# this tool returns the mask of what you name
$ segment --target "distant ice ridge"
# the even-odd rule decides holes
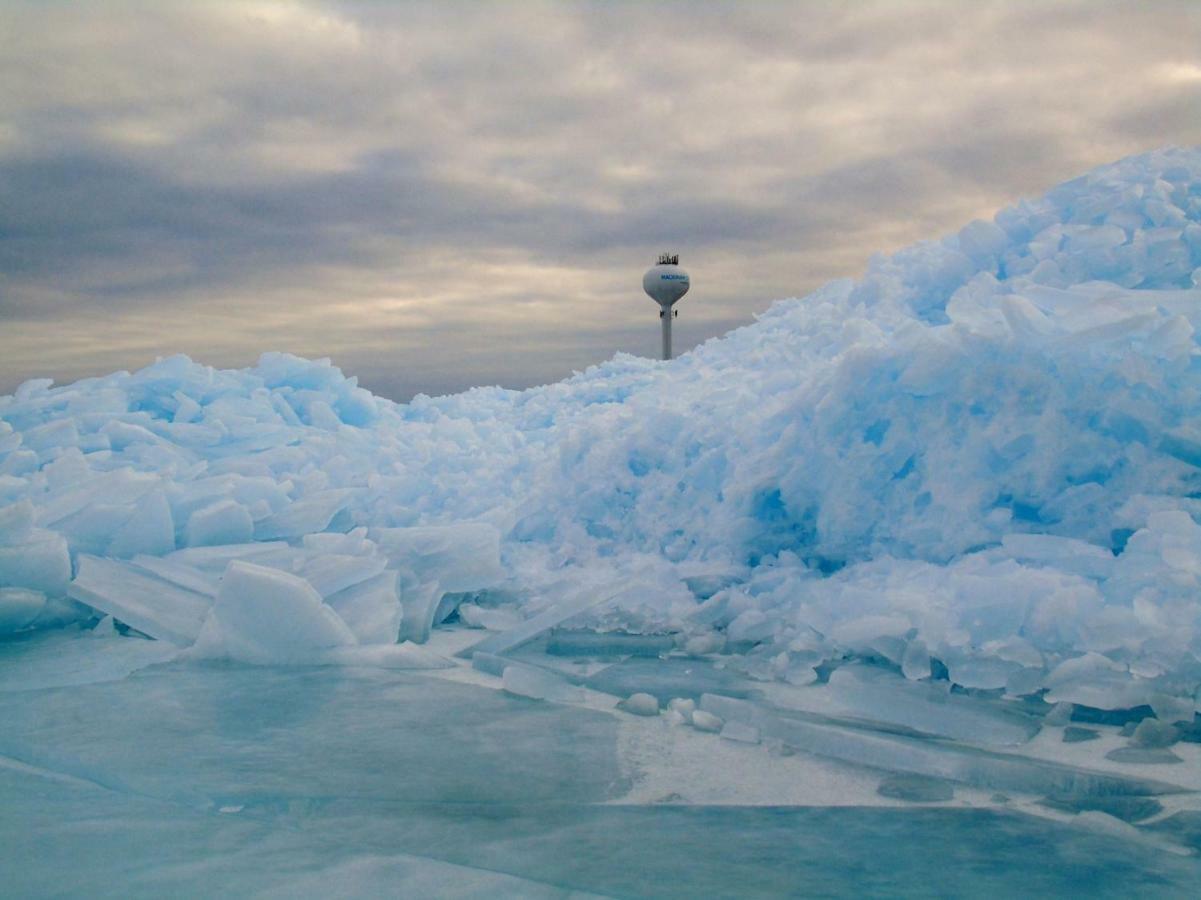
[[[0,401],[0,631],[59,626],[102,612],[155,637],[189,647],[204,630],[267,659],[295,659],[288,633],[215,606],[227,567],[244,564],[286,571],[295,603],[260,610],[306,609],[312,650],[422,638],[470,591],[469,616],[483,623],[496,608],[528,618],[581,591],[633,578],[646,589],[586,613],[597,628],[674,631],[689,653],[730,652],[754,676],[806,683],[824,661],[858,654],[884,660],[916,679],[944,676],[961,685],[1114,709],[1150,704],[1163,719],[1192,718],[1201,679],[1201,371],[1195,328],[1201,319],[1201,150],[1168,149],[1117,162],[950,235],[873,261],[861,281],[837,281],[802,299],[779,302],[756,322],[666,364],[622,355],[564,382],[519,393],[491,387],[399,405],[371,396],[329,363],[267,353],[253,369],[221,372],[180,358],[59,388],[34,380]],[[230,635],[241,621],[255,634]]]

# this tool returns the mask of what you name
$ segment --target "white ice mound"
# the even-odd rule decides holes
[[[288,663],[312,661],[331,649],[356,645],[356,639],[346,624],[306,580],[279,570],[235,560],[229,564],[221,581],[221,586],[195,647],[196,654],[217,656],[255,663]]]
[[[607,629],[681,632],[688,653],[735,652],[753,675],[807,684],[823,661],[855,654],[886,661],[914,679],[946,677],[962,686],[1024,695],[1041,691],[1095,706],[1149,705],[1176,713],[1196,700],[1201,677],[1201,472],[1201,150],[1155,151],[1106,166],[942,239],[873,260],[862,280],[835,282],[805,298],[780,302],[758,320],[666,365],[623,355],[558,384],[523,392],[486,388],[399,406],[371,396],[330,364],[269,353],[251,370],[217,371],[176,356],[149,367],[57,388],[35,379],[0,401],[0,588],[38,592],[53,609],[18,628],[64,621],[63,599],[84,555],[121,560],[210,597],[231,558],[304,576],[365,644],[424,637],[468,590],[504,588],[467,608],[505,604],[529,620],[588,586],[632,578],[646,588],[580,614]],[[8,600],[16,623],[38,605],[25,593]],[[1060,667],[1085,656],[1109,662],[1077,670]]]

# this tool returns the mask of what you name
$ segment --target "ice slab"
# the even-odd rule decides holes
[[[0,507],[0,547],[9,547],[25,543],[31,535],[34,525],[34,506],[27,498],[15,503]]]
[[[384,571],[387,560],[380,556],[339,554],[326,552],[316,552],[304,560],[297,573],[306,580],[326,599],[333,595],[376,577]]]
[[[137,555],[129,562],[136,568],[144,571],[172,584],[211,598],[215,598],[219,585],[219,576],[206,572],[173,558],[165,558],[142,555]]]
[[[398,640],[401,622],[402,610],[398,595],[398,585],[397,572],[385,571],[344,588],[338,592],[326,595],[326,601],[347,625],[361,644],[392,644]]]
[[[550,631],[546,650],[547,654],[563,656],[608,657],[628,656],[647,657],[659,657],[671,652],[675,646],[674,636],[667,634],[636,634],[625,632],[598,632],[593,630],[556,628]]]
[[[444,593],[440,585],[436,580],[423,582],[419,581],[406,571],[399,574],[399,588],[400,600],[403,610],[400,622],[400,636],[404,639],[422,643],[428,640],[430,632],[435,624],[441,600]]]
[[[279,570],[242,561],[233,561],[229,565],[194,651],[200,656],[216,656],[256,663],[317,661],[324,651],[357,644],[355,636],[333,609],[323,602],[319,593],[304,579]]]
[[[1113,749],[1105,754],[1106,759],[1118,762],[1136,765],[1171,765],[1183,762],[1182,758],[1168,749],[1132,746]]]
[[[38,505],[36,522],[43,527],[53,527],[93,506],[122,506],[138,500],[161,484],[161,480],[157,475],[137,472],[129,468],[122,468],[107,472],[92,472],[83,483],[54,492],[44,503]]]
[[[1114,569],[1115,557],[1109,548],[1075,539],[1041,534],[1014,533],[1005,535],[1002,540],[1003,549],[1015,558],[1024,561],[1052,564],[1059,569],[1094,578],[1103,579],[1109,577]]]
[[[197,639],[212,603],[211,598],[163,580],[131,564],[84,555],[78,559],[78,571],[68,590],[69,596],[96,609],[109,614],[145,634],[181,647],[189,646]]]
[[[231,561],[238,560],[254,561],[258,559],[289,551],[289,544],[279,541],[266,541],[254,543],[183,549],[168,555],[165,560],[195,569],[219,579]]]
[[[120,681],[58,690],[0,693],[0,755],[103,784],[120,785],[134,795],[178,802],[201,812],[235,804],[258,810],[256,817],[286,825],[337,800],[408,807],[421,803],[444,804],[449,811],[469,804],[540,805],[601,802],[619,796],[628,783],[619,768],[615,750],[617,724],[612,715],[578,707],[536,703],[493,690],[376,668],[247,666],[233,663],[173,664],[148,668]],[[0,641],[0,661],[10,650]]]
[[[1001,702],[993,703],[976,698],[951,693],[949,683],[914,683],[877,668],[862,666],[843,666],[832,672],[827,685],[821,688],[824,709],[836,714],[907,727],[917,731],[967,742],[998,746],[1023,745],[1041,729],[1038,720],[1016,709],[1007,709]]]
[[[797,750],[874,768],[958,782],[984,788],[1042,794],[1063,793],[1090,795],[1156,795],[1180,792],[1169,784],[1076,768],[1014,755],[976,749],[935,740],[860,730],[823,717],[769,708],[758,703],[706,693],[701,700],[701,708],[727,721],[737,721],[756,726],[764,736],[777,739]]]
[[[71,577],[71,561],[66,540],[56,533],[34,528],[23,543],[10,546],[0,546],[0,587],[19,587],[40,591],[50,597],[62,597],[66,592],[67,584]]]
[[[189,517],[186,528],[186,544],[191,547],[236,544],[251,542],[254,532],[254,524],[249,510],[243,505],[231,499],[225,499],[197,510]]]
[[[673,698],[689,698],[697,700],[705,693],[714,693],[743,698],[759,696],[760,692],[753,682],[717,668],[706,660],[669,658],[660,660],[631,659],[608,666],[587,679],[584,684],[589,688],[622,697],[638,692],[650,694],[665,704]]]
[[[128,558],[141,554],[160,556],[174,551],[176,546],[174,519],[165,494],[162,490],[154,489],[136,504],[131,515],[121,527],[117,529],[106,549],[106,555],[119,558]]]
[[[0,643],[0,692],[21,692],[95,684],[122,680],[141,668],[171,660],[180,650],[168,642],[118,636],[110,628],[107,635],[77,628],[49,630],[31,633]]]
[[[954,796],[954,789],[949,783],[936,779],[912,775],[894,775],[884,778],[878,788],[880,796],[912,802],[928,803],[950,801]]]
[[[329,526],[335,515],[348,504],[352,491],[335,489],[316,492],[295,501],[280,511],[254,525],[255,540],[268,541],[284,538],[292,538],[323,531]]]
[[[19,588],[0,588],[0,636],[22,630],[35,621],[46,605],[46,597],[42,592]]]
[[[500,562],[500,533],[496,527],[485,523],[464,523],[455,525],[373,529],[368,533],[395,567],[412,572],[419,582],[436,581],[444,594],[479,590],[493,586],[508,577]]]
[[[1165,806],[1153,797],[1135,797],[1119,796],[1113,797],[1066,794],[1055,794],[1038,801],[1043,805],[1053,809],[1074,814],[1090,810],[1102,812],[1126,822],[1136,823],[1160,814]]]
[[[477,651],[498,655],[505,654],[535,639],[575,616],[609,603],[616,603],[639,593],[638,585],[620,584],[585,589],[523,622],[510,630],[490,636],[461,652],[461,656],[468,658]]]
[[[504,666],[501,677],[503,689],[509,693],[534,699],[565,703],[578,703],[583,701],[585,692],[550,671],[536,667],[523,664],[510,662]]]
[[[522,621],[522,617],[516,610],[509,608],[486,607],[473,603],[461,603],[458,608],[459,617],[461,622],[469,627],[485,629],[491,631],[505,631],[517,626]]]

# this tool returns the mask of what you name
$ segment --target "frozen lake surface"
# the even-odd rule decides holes
[[[587,702],[567,706],[498,691],[499,681],[465,667],[422,673],[326,667],[270,667],[208,662],[155,664],[124,677],[131,649],[155,645],[135,638],[110,638],[114,668],[90,675],[121,680],[42,688],[17,676],[64,652],[63,639],[41,635],[0,643],[0,842],[0,876],[9,896],[587,896],[1015,896],[1019,895],[1188,896],[1201,873],[1201,862],[1178,851],[1201,843],[1181,822],[1146,830],[1141,841],[1022,810],[1018,793],[1006,802],[957,784],[955,800],[931,804],[891,801],[870,790],[885,773],[735,741],[614,710],[613,698],[589,692]],[[772,803],[773,779],[803,792],[807,779],[817,805]]]

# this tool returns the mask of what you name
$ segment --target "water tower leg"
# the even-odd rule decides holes
[[[670,306],[662,306],[661,311],[662,349],[662,360],[672,360],[672,334],[671,330],[672,316],[672,310]]]

